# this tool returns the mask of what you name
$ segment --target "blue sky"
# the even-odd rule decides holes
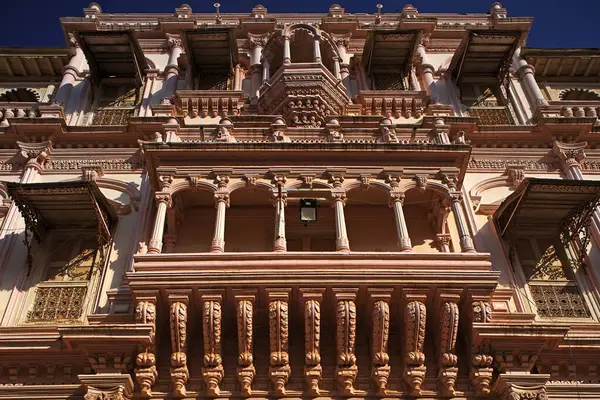
[[[528,47],[561,48],[561,47],[600,48],[600,0],[509,0],[501,2],[508,10],[509,16],[531,16],[536,19],[527,43]],[[90,1],[58,0],[1,0],[2,17],[0,25],[0,46],[4,47],[33,46],[31,47],[65,46],[59,21],[61,16],[82,16],[82,9],[88,5]],[[188,2],[195,12],[213,12],[213,0],[181,0],[177,1],[161,0],[98,0],[105,13],[142,12],[163,12],[170,13],[184,1]],[[484,13],[488,11],[493,1],[471,0],[438,1],[434,0],[417,0],[410,2],[422,12]],[[311,0],[294,1],[290,0],[266,0],[261,3],[271,12],[326,12],[333,1]],[[345,1],[341,0],[339,4],[345,8],[347,12],[375,12],[377,2],[384,4],[383,12],[393,12],[402,8],[407,2],[388,2],[384,0],[364,1]],[[220,0],[222,12],[250,12],[251,8],[260,2],[257,0]]]

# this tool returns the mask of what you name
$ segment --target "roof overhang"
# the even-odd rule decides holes
[[[568,49],[553,49],[531,48],[526,48],[521,50],[521,54],[529,64],[534,66],[536,76],[549,77],[557,78],[562,77],[569,79],[573,77],[590,77],[595,78],[600,75],[600,49],[596,48]]]
[[[56,182],[23,184],[10,182],[6,183],[7,191],[23,215],[26,225],[39,241],[44,231],[48,229],[69,229],[75,231],[88,230],[98,232],[103,243],[110,241],[112,232],[117,220],[117,214],[93,181],[75,181],[73,182]]]
[[[64,66],[68,64],[70,56],[69,49],[63,48],[0,48],[0,79],[13,79],[44,80],[51,79],[56,80],[61,78]]]
[[[367,74],[373,71],[388,71],[401,72],[405,74],[410,70],[413,57],[422,32],[417,30],[374,30],[369,32],[364,48],[362,59],[366,67]]]
[[[102,79],[111,77],[120,78],[129,78],[134,79],[137,84],[143,83],[143,73],[147,66],[145,58],[137,40],[132,31],[104,32],[89,31],[91,32],[81,32],[78,34],[79,42],[88,62],[93,80],[98,82]]]
[[[233,28],[203,28],[185,31],[185,45],[190,64],[194,72],[202,70],[216,71],[229,70],[236,64],[238,55],[237,42],[235,38]]]
[[[458,84],[465,78],[481,78],[498,79],[501,83],[505,78],[511,64],[513,54],[527,32],[515,31],[481,30],[468,30],[460,44],[451,61],[449,69],[453,74]]]
[[[502,237],[517,233],[521,235],[540,233],[545,235],[558,234],[564,231],[565,225],[575,214],[584,213],[576,219],[579,224],[584,224],[591,218],[600,197],[600,181],[582,181],[558,179],[526,178],[512,194],[504,200],[494,214],[494,220]],[[578,233],[583,226],[570,226],[570,230]]]

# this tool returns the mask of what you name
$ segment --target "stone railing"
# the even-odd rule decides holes
[[[218,117],[226,117],[230,115],[237,115],[241,114],[245,104],[245,97],[242,91],[197,90],[196,90],[180,90],[176,92],[174,112],[175,116],[181,116],[191,118]]]
[[[550,101],[548,106],[540,106],[538,109],[538,115],[542,117],[552,117],[575,118],[597,118],[600,114],[600,101],[584,100],[569,100],[567,101]]]
[[[374,90],[363,90],[358,93],[357,99],[358,103],[362,105],[362,115],[378,115],[396,118],[420,118],[424,113],[424,108],[426,104],[427,93],[423,91],[396,91]]]
[[[79,282],[48,282],[40,283],[36,289],[35,299],[27,317],[27,322],[53,322],[78,321],[81,317],[83,312],[84,302],[86,296],[88,281],[81,281]]]
[[[39,103],[31,102],[16,103],[10,102],[0,102],[0,128],[10,126],[9,120],[13,118],[35,117],[39,117],[39,112],[38,107]]]

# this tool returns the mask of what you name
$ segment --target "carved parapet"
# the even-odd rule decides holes
[[[403,345],[404,363],[404,370],[403,379],[409,387],[413,396],[419,396],[421,393],[421,388],[426,374],[424,347],[426,324],[426,294],[412,291],[403,291],[403,297],[404,319],[404,341]]]
[[[186,389],[185,385],[189,377],[189,372],[187,366],[187,321],[188,317],[187,312],[188,303],[189,299],[187,294],[169,294],[170,314],[171,345],[172,349],[171,360],[171,369],[170,373],[173,386],[172,396],[177,397],[186,397]]]
[[[361,90],[357,98],[357,102],[363,106],[363,115],[378,115],[396,119],[405,118],[420,118],[423,114],[423,105],[427,95],[425,91],[393,91]]]
[[[252,391],[251,386],[256,373],[253,361],[253,312],[255,300],[255,294],[249,292],[239,291],[234,294],[236,300],[237,312],[238,351],[238,368],[237,373],[241,391],[243,396],[252,396]]]
[[[178,90],[175,95],[174,102],[175,103],[173,112],[174,116],[181,116],[192,119],[210,117],[212,118],[219,117],[223,118],[232,115],[238,115],[242,113],[245,101],[244,93],[241,91],[197,90]]]
[[[155,348],[156,312],[156,296],[137,297],[136,314],[136,323],[143,324],[148,324],[152,326],[151,337],[150,343],[146,345],[140,345],[138,349],[138,353],[136,357],[136,367],[135,372],[136,380],[140,387],[141,396],[147,398],[152,397],[152,387],[156,381],[157,376]]]
[[[302,290],[302,299],[304,304],[305,348],[305,364],[304,373],[307,392],[308,396],[316,396],[320,395],[320,390],[319,385],[322,373],[320,347],[321,317],[321,303],[324,289],[312,289],[308,290]]]
[[[438,293],[436,300],[436,305],[437,319],[439,326],[437,330],[438,338],[437,350],[438,364],[438,379],[443,395],[448,396],[455,396],[455,386],[458,370],[457,365],[458,361],[456,353],[456,343],[458,331],[459,315],[458,303],[459,299],[459,295],[454,293]]]
[[[389,362],[390,357],[387,351],[388,345],[390,326],[390,309],[389,305],[393,289],[374,289],[369,291],[370,302],[372,300],[372,336],[371,349],[372,361],[371,378],[377,389],[377,396],[385,396],[391,369]]]
[[[355,301],[357,289],[334,289],[336,303],[336,337],[337,357],[336,376],[340,393],[345,396],[353,395],[355,391],[354,385],[358,372],[358,368],[356,364],[355,346],[356,342],[356,324],[357,318]]]
[[[288,345],[289,343],[289,289],[283,289],[277,290],[268,290],[269,306],[269,334],[270,340],[269,375],[273,390],[275,396],[285,396],[286,392],[285,386],[288,382],[291,371],[289,363]]]
[[[0,103],[0,128],[7,127],[10,125],[9,120],[15,118],[34,118],[39,116],[39,110],[36,103],[20,102],[22,103],[18,103],[18,107],[15,107],[16,103]]]
[[[222,323],[222,296],[219,294],[206,294],[201,296],[203,311],[202,310],[204,348],[204,352],[202,374],[208,396],[214,397],[220,395],[220,384],[223,378],[224,372],[222,362],[222,331],[221,327]]]

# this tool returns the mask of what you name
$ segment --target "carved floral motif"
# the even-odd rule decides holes
[[[158,374],[156,368],[155,343],[156,315],[156,308],[155,301],[138,301],[136,308],[136,323],[143,324],[148,324],[152,325],[151,338],[151,342],[147,345],[140,346],[139,352],[136,357],[136,363],[137,367],[135,371],[136,379],[140,387],[142,397],[152,397],[152,387],[156,380]]]
[[[320,394],[319,384],[321,377],[322,369],[320,364],[321,360],[320,351],[321,310],[319,301],[314,299],[308,299],[304,305],[305,339],[305,368],[304,373],[309,395],[316,396]]]
[[[186,392],[185,385],[189,377],[189,373],[187,367],[187,359],[186,355],[187,347],[187,306],[184,302],[176,301],[171,304],[170,309],[170,322],[172,350],[171,359],[171,378],[173,385],[173,395],[177,397],[186,397]]]
[[[411,301],[406,304],[404,312],[405,340],[405,360],[404,379],[411,389],[412,394],[416,396],[421,394],[421,389],[424,379],[426,371],[425,363],[425,356],[423,352],[426,326],[426,307],[424,303],[419,301]]]
[[[223,371],[221,351],[221,332],[222,310],[220,298],[211,298],[204,301],[203,306],[203,325],[204,353],[202,374],[207,390],[209,396],[217,396],[221,393],[219,385],[223,377],[224,371]]]
[[[289,363],[288,347],[289,333],[289,324],[288,305],[287,301],[279,300],[274,300],[269,303],[269,324],[270,346],[270,362],[269,374],[275,395],[282,396],[286,394],[286,390],[285,385],[287,384],[291,370]]]
[[[372,321],[373,325],[372,348],[372,362],[373,366],[371,376],[378,390],[378,395],[384,396],[386,393],[386,389],[391,369],[389,365],[389,355],[387,352],[390,324],[390,313],[388,301],[378,300],[373,303],[373,310]]]
[[[337,362],[336,373],[338,384],[343,395],[350,395],[354,393],[354,383],[357,377],[358,369],[356,362],[355,350],[356,336],[356,306],[354,300],[339,300],[337,303],[337,319],[336,330],[337,352]]]
[[[238,341],[238,378],[243,396],[250,396],[252,392],[251,386],[255,376],[255,369],[253,363],[253,302],[248,299],[242,299],[237,302],[237,319]]]
[[[439,366],[438,379],[444,395],[450,396],[454,396],[455,390],[455,384],[458,370],[457,365],[457,357],[455,353],[455,349],[458,330],[458,323],[459,313],[457,304],[455,302],[448,301],[441,303],[440,310],[440,314],[441,326],[439,332],[439,353],[438,358]]]

